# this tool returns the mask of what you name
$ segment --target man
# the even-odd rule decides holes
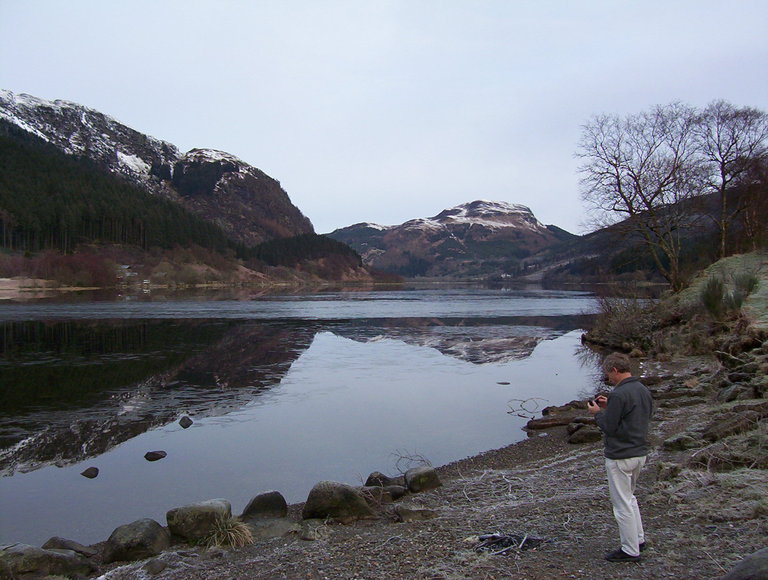
[[[615,387],[608,397],[601,395],[588,403],[588,411],[593,415],[604,437],[605,462],[611,502],[620,533],[621,547],[605,556],[606,560],[613,562],[629,562],[638,561],[645,542],[643,527],[638,505],[634,492],[639,474],[646,461],[649,450],[648,439],[649,422],[654,408],[650,392],[638,379],[632,376],[629,358],[622,353],[612,353],[605,358],[602,368],[607,381]]]

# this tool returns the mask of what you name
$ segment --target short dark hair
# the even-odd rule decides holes
[[[608,355],[604,360],[602,366],[603,371],[606,372],[614,368],[621,373],[631,372],[631,365],[629,357],[626,354],[615,352]]]

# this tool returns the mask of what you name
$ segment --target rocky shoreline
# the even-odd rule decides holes
[[[528,440],[435,469],[443,485],[390,502],[379,497],[370,503],[374,513],[365,517],[312,519],[309,529],[302,515],[305,505],[286,506],[281,532],[262,534],[258,525],[252,527],[260,538],[250,545],[229,549],[174,544],[158,555],[136,562],[104,563],[105,544],[82,548],[93,568],[79,576],[115,580],[156,577],[166,579],[291,578],[432,578],[436,579],[473,578],[720,578],[746,557],[766,547],[768,533],[768,413],[768,342],[753,342],[739,350],[709,358],[686,357],[663,362],[643,360],[642,375],[658,405],[652,427],[653,451],[642,477],[638,495],[645,516],[649,547],[638,564],[609,564],[601,557],[616,546],[617,533],[608,502],[600,442],[570,443],[574,434],[591,430],[583,402],[547,409],[548,426],[530,431]],[[4,578],[24,578],[36,576],[12,571],[6,560]]]

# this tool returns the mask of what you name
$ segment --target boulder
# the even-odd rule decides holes
[[[153,451],[147,452],[144,456],[147,461],[156,461],[164,458],[168,455],[165,451],[161,450],[156,450],[158,451]]]
[[[583,427],[585,425],[572,422],[566,426],[566,431],[569,436],[571,435]]]
[[[77,542],[59,537],[52,537],[42,545],[42,549],[48,549],[71,550],[89,558],[95,556],[98,552],[93,548],[81,544]]]
[[[373,516],[373,512],[360,492],[352,486],[338,482],[326,481],[321,481],[314,486],[309,494],[302,512],[303,519],[328,518],[343,520],[353,520]]]
[[[557,414],[561,413],[570,412],[576,409],[584,409],[587,405],[582,401],[577,401],[575,400],[561,406],[548,406],[542,409],[542,415],[547,416],[553,414]]]
[[[553,416],[549,416],[545,418],[536,419],[532,419],[526,424],[526,428],[530,430],[538,430],[567,425],[572,422],[573,418],[566,416],[559,416],[555,415]]]
[[[390,477],[376,471],[369,475],[365,483],[365,487],[378,486],[385,487],[395,485],[404,486],[404,481],[403,476]]]
[[[50,575],[58,575],[68,577],[73,577],[89,574],[95,570],[95,566],[86,558],[72,550],[45,549],[25,544],[17,543],[0,547],[0,573],[10,578],[25,577],[44,577]]]
[[[763,580],[768,579],[768,548],[764,548],[748,556],[741,561],[719,580]]]
[[[408,492],[407,488],[403,485],[389,485],[383,489],[391,496],[393,500],[397,500],[405,496]]]
[[[576,430],[569,436],[567,441],[571,444],[579,444],[596,442],[602,440],[602,432],[596,426],[584,425],[582,427]]]
[[[365,487],[358,488],[368,504],[373,508],[379,507],[384,504],[389,504],[393,502],[393,498],[386,488],[379,486],[363,486]]]
[[[243,519],[276,518],[283,518],[287,516],[288,508],[287,503],[283,495],[277,491],[269,491],[260,494],[251,499],[240,517]]]
[[[197,541],[204,538],[214,531],[218,521],[232,518],[230,502],[224,499],[212,499],[206,501],[175,508],[166,512],[166,518],[170,532],[175,535],[189,541]]]
[[[116,528],[111,534],[104,547],[103,558],[105,563],[116,561],[128,561],[139,560],[155,556],[159,554],[170,546],[170,533],[155,520],[144,518]]]
[[[412,493],[416,493],[440,487],[442,484],[435,469],[428,466],[421,466],[407,470],[404,476],[407,489]]]

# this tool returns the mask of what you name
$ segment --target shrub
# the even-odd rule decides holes
[[[707,279],[701,290],[700,298],[705,310],[714,318],[719,320],[725,308],[726,296],[726,292],[725,285],[721,277],[717,276],[712,276]]]
[[[713,275],[708,278],[702,287],[700,295],[700,299],[705,309],[713,319],[719,320],[741,309],[744,301],[758,287],[759,279],[754,272],[742,271],[732,274],[730,285],[726,284],[722,276],[718,275]]]
[[[591,341],[608,346],[628,350],[637,347],[645,350],[651,345],[652,332],[659,322],[655,309],[655,302],[647,299],[630,296],[598,297],[598,305],[599,313],[593,327],[588,334]]]

